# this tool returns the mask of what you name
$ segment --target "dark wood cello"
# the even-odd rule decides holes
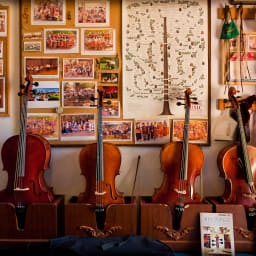
[[[106,207],[111,204],[115,204],[124,203],[124,198],[116,189],[115,182],[115,178],[119,173],[121,162],[121,154],[118,148],[114,145],[110,143],[103,143],[102,111],[103,97],[103,90],[98,90],[99,97],[98,100],[98,109],[97,132],[97,142],[86,146],[81,151],[79,157],[80,166],[82,175],[84,175],[86,179],[86,188],[85,192],[80,194],[78,198],[78,203],[87,203],[93,205],[95,208],[96,220],[98,229],[102,230],[104,229],[106,213]]]
[[[166,203],[175,207],[175,216],[173,225],[174,229],[179,230],[181,217],[184,210],[184,205],[190,203],[196,203],[202,201],[199,195],[195,193],[194,184],[195,178],[200,175],[204,160],[204,156],[202,150],[197,145],[188,143],[189,135],[189,124],[191,100],[190,97],[192,91],[188,88],[185,92],[185,119],[183,137],[183,141],[166,144],[162,150],[161,155],[161,160],[162,170],[165,174],[164,180],[161,187],[157,190],[153,196],[152,201],[156,203]]]
[[[19,217],[23,218],[25,214],[26,208],[30,203],[39,202],[49,202],[53,201],[54,197],[52,189],[47,186],[44,180],[44,172],[48,166],[51,154],[50,146],[47,140],[38,135],[26,134],[27,112],[27,102],[33,81],[31,76],[27,76],[25,80],[25,85],[20,87],[25,90],[18,95],[22,97],[22,108],[20,122],[20,134],[10,137],[4,144],[2,148],[1,155],[3,163],[3,169],[7,171],[8,175],[8,181],[7,186],[4,190],[0,191],[0,202],[4,202],[13,203],[16,207],[16,211],[18,220],[19,222]],[[21,228],[23,225],[21,220],[19,223]]]
[[[240,141],[235,144],[229,145],[221,150],[218,155],[217,160],[218,165],[220,174],[225,180],[225,189],[224,193],[222,197],[225,203],[230,203],[241,204],[245,207],[247,214],[247,218],[248,230],[252,230],[254,221],[254,217],[256,214],[256,190],[255,186],[256,182],[256,148],[250,145],[247,145],[245,132],[244,127],[243,118],[241,112],[240,104],[235,97],[236,91],[234,87],[230,87],[228,93],[229,99],[232,103],[233,108],[236,112],[239,131],[239,135]]]

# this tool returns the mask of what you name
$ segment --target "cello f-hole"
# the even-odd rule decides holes
[[[107,188],[109,186],[110,193],[111,197],[113,200],[117,200],[117,197],[113,196],[113,194],[112,189],[110,184],[106,184]]]

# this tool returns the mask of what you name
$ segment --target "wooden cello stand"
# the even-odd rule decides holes
[[[200,212],[212,212],[212,206],[208,204],[199,203],[187,204],[182,215],[180,226],[180,230],[173,230],[173,224],[174,208],[166,204],[156,203],[150,203],[150,198],[145,198],[141,202],[141,229],[141,235],[150,237],[161,241],[166,244],[170,247],[175,251],[199,251],[199,253],[201,249],[200,240]]]
[[[222,197],[210,197],[205,199],[207,202],[213,205],[213,211],[219,213],[232,213],[233,215],[234,238],[235,242],[235,248],[236,252],[255,252],[256,250],[256,219],[254,222],[254,227],[252,231],[249,231],[247,227],[246,212],[244,206],[240,204],[233,204],[227,203],[229,204],[223,203]]]
[[[65,205],[65,235],[89,236],[96,237],[103,237],[120,236],[127,235],[136,234],[137,228],[137,207],[135,203],[133,203],[134,200],[129,197],[125,197],[125,203],[121,204],[110,204],[106,209],[106,218],[104,230],[98,230],[97,228],[95,210],[92,204],[84,203],[76,203],[77,198],[73,197],[68,204]]]
[[[19,240],[27,241],[40,240],[46,240],[58,237],[63,235],[64,209],[64,196],[56,196],[55,200],[50,203],[32,203],[28,205],[26,212],[24,229],[18,229],[17,222],[15,207],[12,203],[0,203],[0,244],[15,242],[19,243]]]

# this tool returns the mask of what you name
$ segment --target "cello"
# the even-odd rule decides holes
[[[53,190],[47,186],[44,180],[44,172],[48,166],[50,160],[51,152],[50,146],[47,140],[38,135],[26,134],[27,114],[27,104],[33,82],[32,76],[28,74],[25,80],[25,85],[21,85],[21,92],[18,94],[21,98],[22,106],[20,122],[20,133],[7,139],[3,145],[1,153],[3,164],[3,170],[7,171],[8,175],[8,181],[7,186],[4,190],[0,191],[0,202],[7,202],[15,205],[18,224],[21,229],[24,227],[24,220],[27,206],[32,203],[51,202],[54,200]]]
[[[189,137],[189,130],[190,108],[192,103],[196,104],[196,102],[191,102],[190,95],[193,93],[189,87],[185,92],[185,104],[177,103],[179,105],[185,105],[185,117],[183,137],[183,141],[166,144],[161,151],[161,164],[162,170],[165,174],[163,182],[160,188],[156,190],[152,198],[152,202],[157,203],[166,203],[175,207],[173,228],[177,230],[180,228],[180,223],[185,204],[201,202],[201,196],[195,193],[194,184],[195,178],[200,175],[204,160],[204,156],[202,150],[195,144],[188,143]]]
[[[229,145],[223,148],[219,153],[217,157],[217,162],[219,169],[221,177],[224,177],[225,181],[225,190],[222,198],[224,201],[224,203],[229,203],[240,204],[244,206],[246,211],[247,218],[247,222],[248,230],[252,230],[254,223],[254,217],[256,214],[256,190],[255,186],[256,182],[256,148],[250,145],[247,145],[243,119],[241,112],[240,104],[235,97],[236,91],[234,87],[230,87],[228,93],[229,99],[232,103],[233,109],[235,110],[237,118],[239,135],[240,141],[237,143]],[[252,105],[252,97],[250,97],[248,104]]]
[[[106,207],[111,204],[119,204],[124,203],[124,197],[116,190],[115,183],[115,176],[119,175],[119,173],[121,162],[121,154],[118,148],[114,145],[110,143],[103,143],[102,111],[103,99],[103,91],[98,89],[98,96],[99,94],[97,110],[98,108],[97,133],[97,143],[89,144],[82,149],[79,156],[79,161],[81,170],[81,174],[85,176],[86,180],[86,190],[78,196],[77,203],[87,203],[92,205],[95,207],[95,211],[97,226],[100,231],[104,229],[106,214]]]

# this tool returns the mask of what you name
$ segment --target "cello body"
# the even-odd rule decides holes
[[[47,187],[44,180],[44,172],[48,166],[50,160],[51,154],[50,146],[47,140],[40,136],[36,135],[27,135],[26,138],[25,175],[24,177],[19,177],[19,182],[22,182],[22,186],[29,189],[25,191],[14,191],[15,179],[16,164],[18,148],[19,136],[17,135],[9,138],[4,144],[2,148],[1,154],[3,163],[3,169],[7,171],[8,175],[8,181],[7,186],[4,190],[0,191],[0,202],[10,202],[16,205],[17,202],[22,201],[24,205],[37,202],[49,202],[53,201],[54,197],[52,189]]]
[[[125,202],[121,194],[116,190],[115,181],[115,176],[120,174],[119,169],[120,171],[121,159],[121,154],[118,148],[114,145],[110,143],[103,143],[103,150],[104,158],[103,162],[104,168],[104,181],[101,181],[100,185],[106,193],[103,195],[97,195],[96,190],[96,185],[97,181],[96,176],[96,167],[97,161],[96,157],[97,147],[97,143],[93,143],[84,147],[81,151],[79,157],[79,161],[81,170],[81,174],[85,176],[86,180],[86,187],[85,192],[81,193],[78,198],[78,203],[88,203],[94,206],[96,205],[96,202],[101,201],[104,208],[110,204],[117,203],[117,204]]]
[[[217,162],[221,176],[225,179],[225,190],[222,198],[225,203],[231,203],[243,205],[246,211],[247,217],[247,225],[249,230],[252,230],[254,223],[254,219],[256,215],[256,167],[256,148],[250,145],[247,145],[247,143],[244,125],[248,122],[249,118],[248,108],[244,107],[243,112],[248,114],[244,116],[242,114],[241,107],[238,101],[235,97],[236,91],[235,87],[230,87],[229,90],[228,95],[235,111],[238,125],[238,135],[239,141],[235,144],[230,145],[222,149],[219,153],[217,158]],[[252,105],[253,99],[255,97],[250,97],[245,102],[248,106]]]
[[[8,174],[8,181],[7,186],[4,190],[0,191],[0,201],[13,203],[19,211],[25,211],[28,204],[37,202],[51,202],[54,198],[52,189],[47,187],[44,180],[44,172],[48,166],[51,155],[51,150],[50,145],[46,139],[38,135],[27,135],[26,131],[27,123],[27,104],[33,82],[32,76],[28,73],[25,79],[25,85],[21,85],[21,89],[25,89],[17,95],[21,96],[21,104],[22,106],[20,122],[20,131],[19,135],[10,137],[4,144],[2,148],[1,155],[3,163],[3,168]],[[38,86],[37,82],[33,85]]]
[[[176,192],[180,185],[180,180],[179,176],[181,167],[182,147],[182,142],[176,142],[165,145],[161,153],[161,168],[165,175],[164,180],[161,187],[155,191],[152,200],[153,202],[162,203],[167,203],[173,205],[175,205],[178,201],[179,194]],[[190,203],[192,202],[197,203],[201,201],[201,196],[195,193],[194,184],[196,177],[200,175],[204,160],[204,156],[202,150],[196,145],[188,143],[188,166],[187,173],[188,179],[182,182],[183,190],[186,190],[186,194],[183,195],[184,203]]]
[[[239,160],[240,162],[241,153],[239,149],[239,145],[235,144],[226,147],[221,150],[218,155],[217,160],[218,168],[219,166],[220,176],[225,179],[225,189],[224,193],[222,197],[225,203],[232,203],[241,204],[247,209],[255,205],[256,207],[256,195],[251,193],[251,192],[245,178],[244,171],[241,166]],[[250,145],[247,145],[248,152],[250,161],[254,184],[256,184],[256,148]]]

